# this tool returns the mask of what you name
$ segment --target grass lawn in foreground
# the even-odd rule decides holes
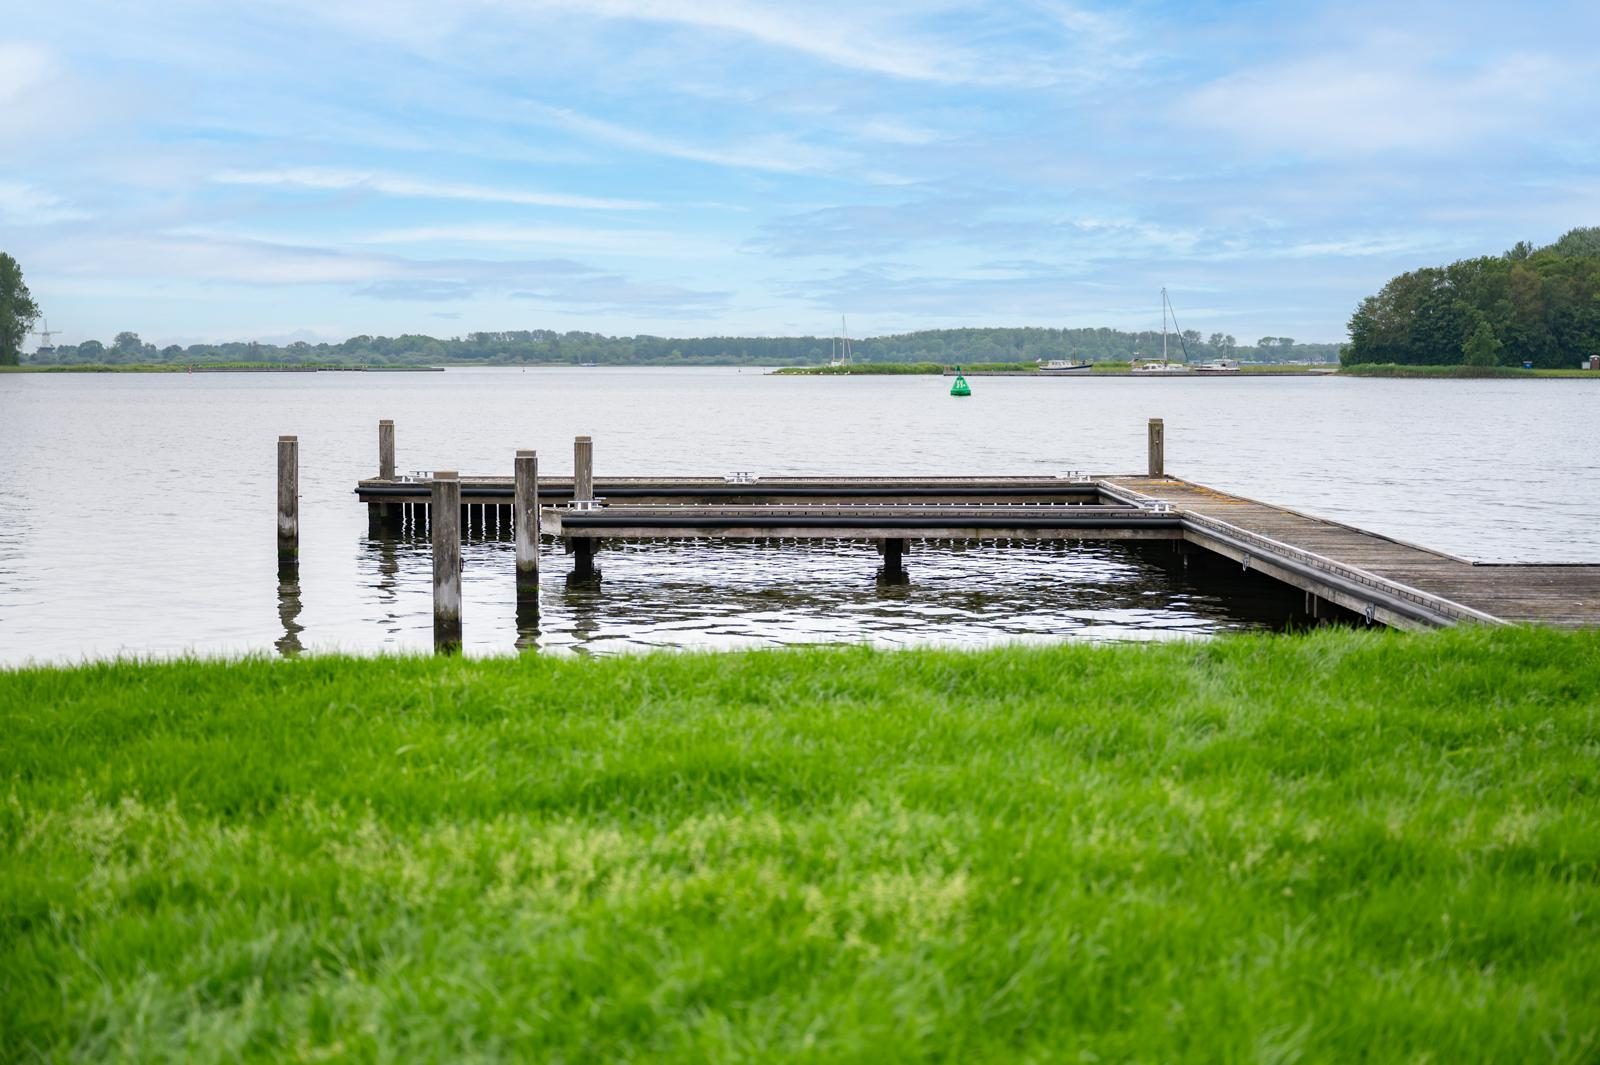
[[[706,1061],[1595,1061],[1600,1055],[1600,633],[1466,629],[1423,636],[1348,631],[1142,646],[893,652],[839,649],[589,660],[400,658],[105,665],[0,672],[0,1050],[7,1059]]]

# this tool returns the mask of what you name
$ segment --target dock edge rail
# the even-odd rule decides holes
[[[1219,519],[1173,507],[1181,517],[1186,533],[1192,533],[1201,547],[1206,539],[1239,552],[1247,568],[1257,561],[1277,567],[1309,581],[1323,583],[1349,597],[1385,607],[1390,613],[1428,626],[1442,627],[1463,621],[1502,626],[1512,624],[1504,619],[1374,573],[1271,538]],[[1101,482],[1103,494],[1131,504],[1154,504],[1162,500],[1125,487]]]

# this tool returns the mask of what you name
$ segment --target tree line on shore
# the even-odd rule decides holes
[[[27,361],[42,364],[177,364],[250,363],[368,365],[484,364],[709,365],[815,365],[830,361],[836,344],[829,336],[672,338],[646,335],[616,337],[582,331],[518,330],[474,333],[448,340],[414,333],[393,337],[360,335],[336,344],[298,342],[282,345],[247,342],[156,347],[132,332],[120,332],[108,345],[95,340],[59,346],[45,356],[33,355]],[[1161,355],[1161,333],[1107,329],[978,328],[925,331],[852,340],[854,361],[895,363],[1024,362],[1055,359],[1118,360]],[[1301,344],[1288,337],[1263,337],[1254,346],[1238,344],[1231,335],[1188,332],[1168,338],[1171,358],[1192,360],[1225,357],[1264,361],[1333,361],[1337,356],[1337,344]]]
[[[1536,249],[1524,240],[1502,255],[1459,260],[1446,266],[1416,269],[1391,279],[1378,293],[1363,300],[1350,321],[1350,343],[1340,352],[1343,364],[1454,365],[1482,366],[1531,364],[1537,368],[1574,368],[1578,361],[1600,353],[1600,227],[1575,228],[1551,245]]]

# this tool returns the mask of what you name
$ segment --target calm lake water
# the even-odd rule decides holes
[[[925,377],[783,378],[748,369],[572,369],[392,374],[0,375],[0,662],[59,661],[123,654],[424,650],[431,646],[430,565],[426,544],[371,540],[352,486],[376,470],[376,421],[396,419],[400,468],[509,474],[515,448],[539,448],[543,473],[570,474],[573,435],[593,435],[597,474],[1007,474],[1141,470],[1147,417],[1165,418],[1169,472],[1480,560],[1600,562],[1600,381],[1390,381],[1328,378],[1191,380],[974,378],[971,400],[946,397],[947,380]],[[912,545],[909,588],[878,589],[870,545],[628,545],[603,552],[600,591],[567,592],[561,579],[569,560],[548,543],[538,629],[517,630],[509,543],[469,543],[465,549],[465,646],[469,653],[511,653],[519,644],[591,654],[658,647],[727,647],[799,642],[980,643],[1012,639],[1151,639],[1257,626],[1262,611],[1186,582],[1120,545],[1012,548]],[[284,432],[301,438],[301,564],[298,586],[279,587],[274,544],[275,439]]]

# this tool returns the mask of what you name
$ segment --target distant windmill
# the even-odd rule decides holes
[[[48,328],[48,320],[44,319],[45,328],[32,331],[33,335],[39,336],[43,342],[37,350],[38,355],[50,355],[54,353],[55,348],[50,339],[62,331],[53,331]]]

